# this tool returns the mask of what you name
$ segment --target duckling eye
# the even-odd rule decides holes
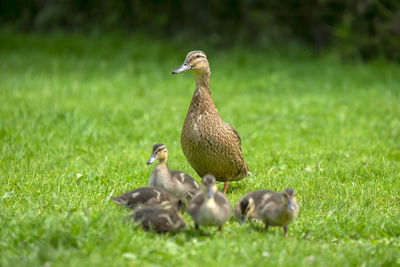
[[[196,58],[198,58],[203,57],[201,55],[197,55]]]

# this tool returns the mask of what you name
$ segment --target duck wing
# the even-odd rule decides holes
[[[140,204],[148,205],[146,204],[155,204],[160,203],[164,201],[169,200],[167,196],[161,191],[151,187],[141,187],[129,192],[125,193],[120,196],[115,197],[115,196],[111,197],[112,201],[120,205],[126,206],[132,209]]]
[[[229,201],[223,193],[219,191],[218,190],[215,194],[214,198],[217,205],[224,209],[227,212],[228,216],[231,214],[232,210],[232,206],[231,206]]]
[[[236,141],[239,145],[241,151],[241,138],[239,134],[235,128],[230,124],[224,121],[225,124],[228,129],[229,130],[234,134],[232,135],[235,139]]]
[[[189,175],[188,174],[181,171],[175,170],[171,170],[171,175],[181,183],[185,185],[187,185],[192,189],[197,190],[200,188],[199,185],[194,178]]]
[[[187,211],[189,215],[194,216],[195,212],[199,209],[204,202],[204,196],[202,192],[198,192],[192,199],[190,202],[189,207],[188,205]]]
[[[147,230],[154,230],[158,232],[167,232],[172,230],[173,226],[173,222],[168,211],[160,209],[150,208],[145,208],[140,210],[133,214],[134,220],[136,223],[140,223],[146,231]]]
[[[249,172],[247,163],[244,161],[242,149],[241,144],[241,138],[239,134],[235,128],[230,124],[224,121],[225,124],[227,128],[231,133],[232,131],[232,135],[231,135],[236,142],[237,147],[240,152],[237,155],[240,160],[241,163],[242,161],[242,165],[238,170],[238,174],[237,172],[236,176],[242,177],[242,178],[252,174]]]
[[[260,206],[263,207],[270,204],[278,205],[282,203],[282,198],[280,194],[275,192],[273,192],[270,197],[267,198],[262,201]]]

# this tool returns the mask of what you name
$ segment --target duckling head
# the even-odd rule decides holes
[[[240,223],[242,224],[245,222],[246,216],[250,214],[255,210],[255,206],[253,198],[248,198],[250,199],[243,199],[240,203],[240,208],[241,212]]]
[[[292,188],[286,188],[283,193],[285,201],[286,204],[287,202],[287,209],[291,212],[295,212],[297,204],[297,202],[294,191]]]
[[[214,194],[216,193],[218,189],[216,183],[215,177],[213,175],[209,174],[208,174],[203,177],[202,182],[201,188],[206,199],[210,199],[214,198]]]
[[[166,145],[162,143],[158,143],[153,146],[152,153],[148,161],[147,160],[147,164],[151,164],[152,163],[156,160],[159,160],[161,164],[162,163],[165,163],[166,165],[168,158],[168,151]]]
[[[195,76],[205,74],[210,74],[210,72],[209,63],[205,54],[203,51],[195,50],[197,51],[192,51],[188,53],[185,60],[183,64],[172,72],[172,74],[176,74],[181,73],[188,70],[192,70],[195,75]]]

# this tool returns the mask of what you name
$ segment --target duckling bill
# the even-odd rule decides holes
[[[183,64],[171,73],[176,74],[191,70],[194,74],[196,84],[196,88],[186,116],[181,134],[181,146],[184,154],[190,164],[200,177],[210,174],[214,175],[217,181],[224,181],[224,193],[225,195],[230,181],[236,181],[242,179],[250,174],[247,164],[244,160],[241,147],[241,139],[235,128],[230,124],[222,120],[212,98],[209,85],[210,77],[210,69],[208,60],[204,52],[200,51],[191,51],[187,55]]]

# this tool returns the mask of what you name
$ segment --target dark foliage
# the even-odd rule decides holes
[[[106,0],[100,1],[88,0],[4,0],[0,2],[0,25],[12,25],[24,31],[52,31],[56,30],[92,32],[107,31],[145,31],[149,33],[170,36],[189,34],[208,38],[217,43],[227,44],[239,41],[268,41],[299,40],[307,43],[317,49],[333,44],[338,45],[347,56],[359,55],[366,59],[382,56],[400,62],[400,2],[396,0],[288,0],[284,1],[272,0],[268,1],[254,0],[189,1],[133,0]]]

